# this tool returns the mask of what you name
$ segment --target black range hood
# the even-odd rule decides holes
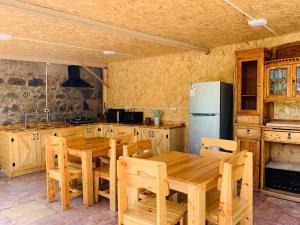
[[[72,66],[68,66],[68,78],[67,80],[63,82],[62,87],[66,87],[81,88],[94,88],[94,87],[85,81],[80,78],[80,67],[78,66],[70,65]]]

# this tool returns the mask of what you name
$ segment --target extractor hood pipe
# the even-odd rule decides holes
[[[45,98],[46,102],[46,105],[44,111],[46,114],[47,122],[50,122],[49,113],[50,113],[50,109],[48,107],[48,67],[49,63],[46,62],[45,65],[45,92],[46,98],[45,96],[46,100]]]

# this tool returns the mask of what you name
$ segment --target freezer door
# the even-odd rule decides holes
[[[209,114],[190,114],[190,153],[195,154],[199,154],[200,152],[200,138],[203,137],[220,138],[220,115],[211,113]]]
[[[202,83],[193,83],[190,87],[190,113],[220,113],[220,82],[206,82]]]

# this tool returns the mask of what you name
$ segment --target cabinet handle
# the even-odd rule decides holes
[[[249,128],[248,130],[247,128],[247,134],[251,133],[250,132]]]
[[[98,131],[101,131],[101,128],[98,128]]]
[[[288,139],[291,139],[291,133],[288,133]]]
[[[295,81],[297,80],[292,80],[293,83],[297,82]]]

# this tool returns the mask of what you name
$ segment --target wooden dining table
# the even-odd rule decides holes
[[[176,191],[187,194],[188,198],[188,225],[205,225],[206,217],[206,192],[211,189],[217,186],[219,174],[219,166],[222,159],[213,154],[211,155],[200,156],[182,152],[174,151],[166,153],[149,158],[151,160],[165,162],[167,166],[167,169],[169,188]]]
[[[83,205],[89,206],[94,204],[93,183],[93,158],[106,155],[108,154],[109,146],[109,138],[99,137],[94,137],[92,138],[79,138],[67,139],[67,147],[69,154],[81,158],[82,166],[82,173],[83,195]]]

